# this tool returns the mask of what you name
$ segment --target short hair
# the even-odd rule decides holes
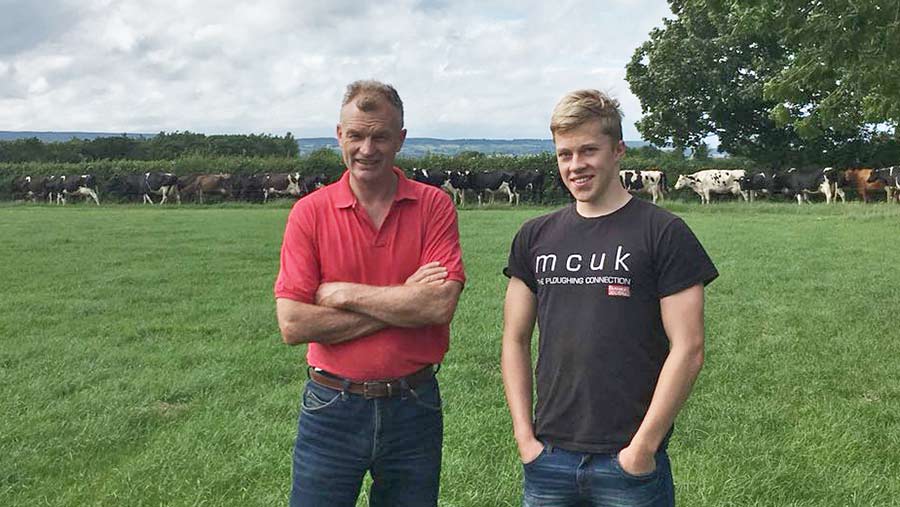
[[[373,80],[357,80],[348,85],[342,101],[342,108],[359,96],[363,96],[354,104],[362,111],[372,111],[378,107],[378,98],[383,98],[398,111],[400,119],[400,127],[403,128],[404,121],[403,104],[401,99],[395,88],[389,84]]]
[[[601,127],[601,132],[610,136],[616,142],[623,140],[621,123],[623,115],[618,100],[612,98],[605,93],[595,89],[581,89],[566,94],[556,105],[551,116],[550,129],[554,139],[556,134],[572,130],[592,120],[599,120]]]

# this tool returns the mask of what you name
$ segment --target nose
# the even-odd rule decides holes
[[[577,170],[585,167],[585,160],[587,159],[576,152],[572,154],[570,165],[570,170]]]
[[[366,155],[374,153],[374,143],[372,137],[365,137],[362,142],[359,149],[360,153]]]

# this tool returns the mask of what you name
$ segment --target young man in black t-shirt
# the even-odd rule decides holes
[[[560,176],[576,202],[558,211],[526,222],[514,238],[505,274],[510,278],[505,300],[502,357],[503,379],[524,472],[524,506],[612,505],[674,506],[674,488],[666,448],[675,417],[688,396],[704,360],[703,287],[719,274],[692,231],[679,217],[648,202],[632,197],[619,183],[619,161],[625,153],[618,102],[595,90],[579,90],[564,96],[553,111],[551,124]],[[539,327],[539,351],[536,373],[537,404],[532,415],[531,335],[536,320]]]

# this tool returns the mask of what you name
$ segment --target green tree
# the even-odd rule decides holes
[[[833,2],[810,2],[798,0],[669,0],[675,19],[666,19],[635,52],[625,74],[634,93],[640,98],[644,115],[637,126],[645,138],[658,145],[695,148],[710,134],[719,136],[721,149],[774,166],[832,162],[837,157],[849,164],[860,158],[858,146],[870,142],[877,131],[875,124],[895,130],[900,111],[900,85],[896,79],[900,49],[900,2],[877,0],[837,0]]]

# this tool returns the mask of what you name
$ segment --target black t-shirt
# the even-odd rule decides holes
[[[661,369],[670,347],[661,319],[659,300],[699,283],[709,284],[719,273],[694,234],[679,217],[646,201],[635,198],[610,215],[588,219],[577,214],[574,203],[556,212],[527,221],[514,238],[505,275],[521,279],[536,293],[539,348],[536,376],[535,436],[562,448],[593,453],[616,452],[629,444],[646,414]]]

